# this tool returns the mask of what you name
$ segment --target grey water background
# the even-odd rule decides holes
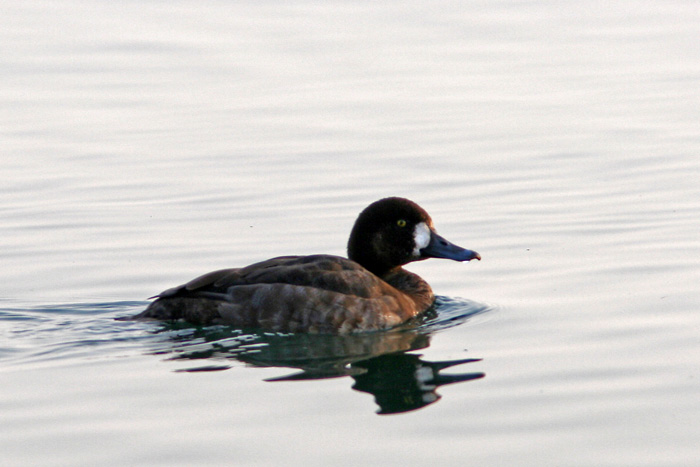
[[[39,1],[0,5],[0,265],[0,449],[3,465],[564,465],[698,465],[700,453],[700,9],[695,1],[554,2],[417,2]],[[464,264],[437,260],[411,265],[442,297],[436,315],[414,332],[372,340],[315,342],[217,329],[172,328],[113,320],[142,310],[151,295],[213,269],[237,266],[283,254],[342,253],[355,216],[370,202],[390,194],[409,197],[428,209],[442,235],[482,254],[483,262]],[[376,398],[360,389],[358,359],[387,352],[427,362],[474,360],[444,369],[445,374],[474,376],[421,394],[441,398],[418,410],[379,416]],[[326,378],[271,382],[297,373],[309,363]]]

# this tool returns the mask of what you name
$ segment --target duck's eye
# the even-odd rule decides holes
[[[401,219],[397,221],[397,225],[400,227],[404,227],[408,224],[407,223],[405,220]]]

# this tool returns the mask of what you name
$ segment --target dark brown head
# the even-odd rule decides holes
[[[348,245],[348,257],[374,273],[380,276],[393,269],[413,261],[423,260],[431,257],[452,259],[458,261],[481,260],[480,255],[473,251],[464,249],[451,243],[436,233],[431,219],[427,212],[415,203],[407,199],[394,197],[378,200],[363,210],[356,221],[351,233]]]

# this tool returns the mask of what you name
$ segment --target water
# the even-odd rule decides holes
[[[0,17],[0,127],[2,132],[0,204],[0,447],[6,465],[352,465],[374,463],[393,465],[695,465],[698,459],[700,352],[700,201],[699,10],[693,1],[562,4],[555,2],[391,2],[364,4],[333,2],[36,2],[4,5]],[[480,264],[432,260],[409,267],[428,280],[442,298],[435,315],[416,327],[378,336],[336,339],[258,334],[223,328],[178,328],[113,320],[142,310],[149,296],[210,270],[242,265],[281,254],[342,253],[355,217],[368,203],[386,195],[409,196],[431,212],[440,234],[483,255]]]

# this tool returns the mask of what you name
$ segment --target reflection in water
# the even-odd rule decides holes
[[[231,367],[231,359],[259,367],[295,368],[299,371],[284,376],[268,379],[268,381],[292,381],[322,379],[349,376],[356,380],[353,389],[374,395],[380,414],[402,413],[423,407],[439,400],[440,396],[436,391],[439,386],[482,378],[486,374],[478,372],[442,375],[440,371],[456,365],[480,361],[475,359],[430,362],[408,352],[428,348],[433,332],[460,324],[476,314],[487,311],[488,307],[468,301],[440,298],[435,309],[420,322],[412,323],[396,330],[345,336],[248,332],[223,326],[197,327],[181,324],[164,326],[156,332],[167,333],[168,340],[164,342],[152,353],[169,356],[173,360],[207,361],[205,365],[199,365],[178,371],[192,372],[225,370]]]
[[[479,361],[481,359],[466,359],[450,361],[432,362],[421,360],[418,355],[400,353],[381,356],[355,363],[355,366],[366,369],[366,373],[353,376],[355,383],[352,389],[373,394],[376,402],[380,406],[379,414],[391,414],[405,412],[421,408],[435,402],[441,397],[436,391],[438,387],[445,384],[468,381],[485,377],[484,373],[477,372],[448,375],[439,374],[440,370],[464,363]]]

